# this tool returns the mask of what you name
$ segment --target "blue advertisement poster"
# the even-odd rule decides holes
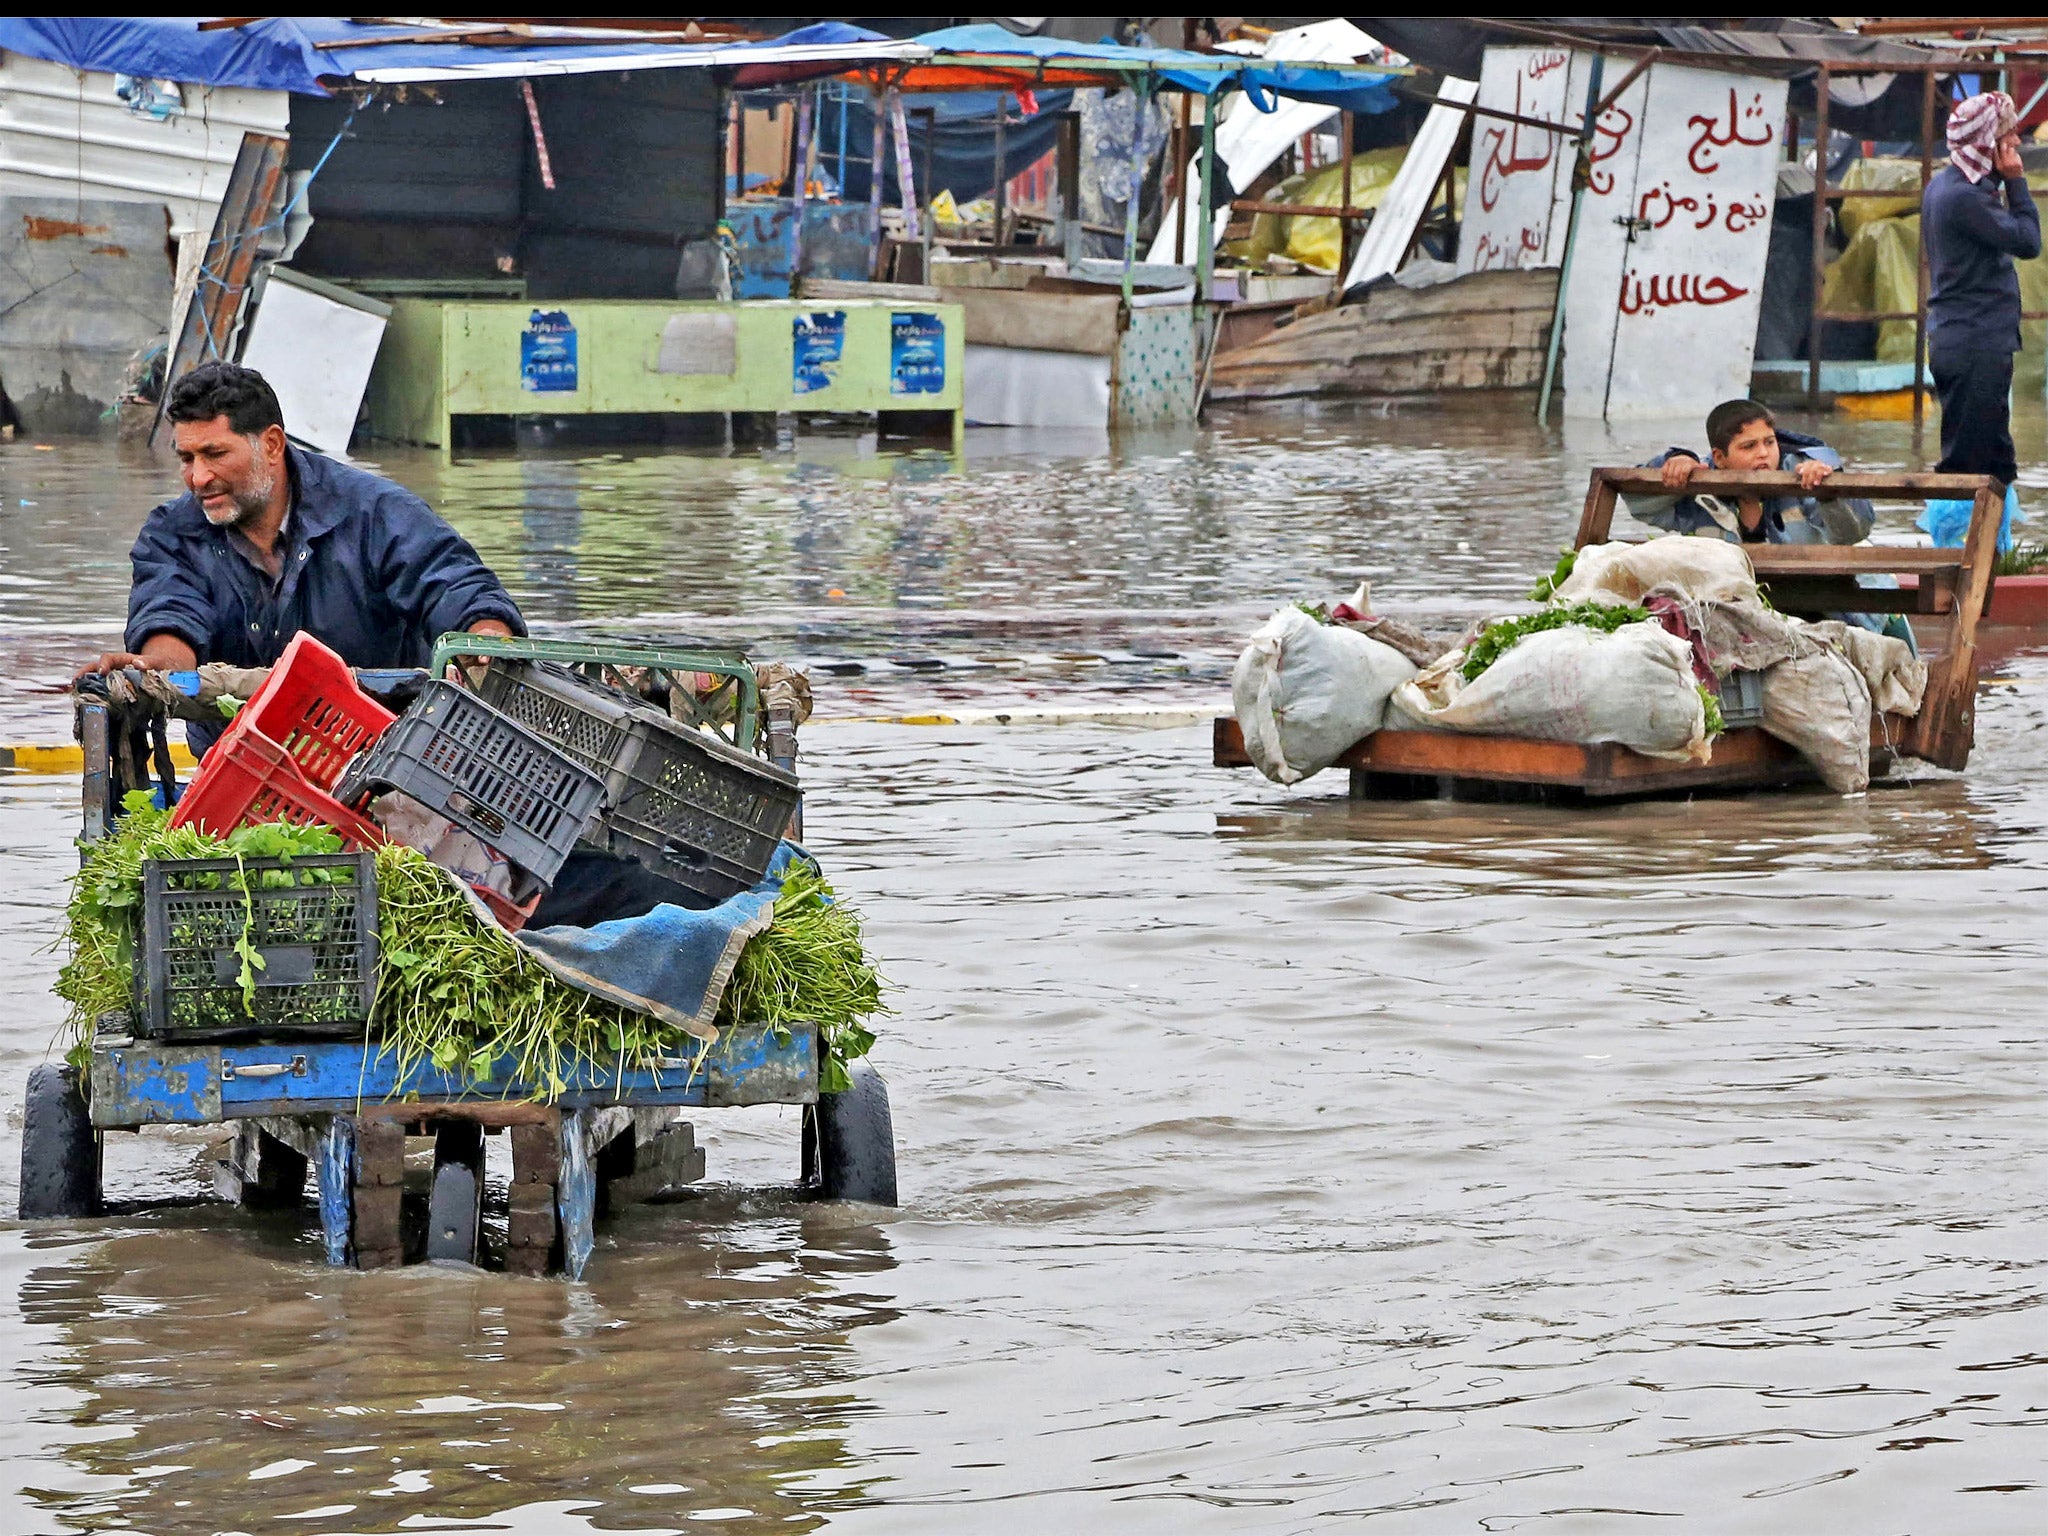
[[[934,314],[897,312],[892,314],[890,391],[896,395],[943,393],[945,385],[945,339],[943,319]]]
[[[529,393],[574,393],[578,387],[577,333],[565,310],[545,311],[536,309],[532,312],[520,340],[521,387]]]
[[[829,388],[836,380],[843,351],[846,316],[842,311],[797,314],[792,322],[793,362],[793,391],[799,395]]]

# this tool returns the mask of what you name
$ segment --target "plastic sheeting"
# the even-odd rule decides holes
[[[831,73],[859,63],[922,58],[926,50],[846,23],[821,22],[763,42],[728,44],[620,42],[591,31],[541,29],[584,42],[546,41],[531,46],[420,42],[421,35],[446,34],[446,26],[365,25],[333,17],[268,17],[234,28],[200,31],[198,18],[0,17],[0,48],[78,68],[203,84],[282,90],[317,96],[329,95],[328,82],[393,83],[657,68],[734,67],[744,83],[751,70],[768,70],[776,76]],[[346,41],[346,51],[323,51]]]

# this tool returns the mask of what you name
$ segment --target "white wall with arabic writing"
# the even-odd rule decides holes
[[[1500,119],[1476,116],[1457,261],[1459,274],[1479,271],[1559,266],[1563,258],[1573,149],[1564,136]],[[1576,125],[1583,112],[1584,79],[1574,85],[1576,59],[1567,49],[1489,48],[1485,52],[1477,105],[1531,119]]]
[[[1566,296],[1563,377],[1567,415],[1616,419],[1702,415],[1716,403],[1749,393],[1786,101],[1785,82],[1659,63],[1633,82],[1596,125],[1594,162]],[[1572,72],[1577,81],[1591,60],[1582,56]]]

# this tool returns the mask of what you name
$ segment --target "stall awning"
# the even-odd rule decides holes
[[[1268,110],[1278,96],[1364,113],[1392,110],[1397,72],[1332,64],[1290,63],[1178,50],[1079,43],[1037,36],[1019,36],[992,24],[952,27],[922,34],[913,40],[932,55],[878,80],[906,91],[1014,90],[1042,86],[1107,86],[1149,80],[1153,85],[1210,95],[1226,90],[1241,90]]]
[[[0,48],[82,69],[168,79],[190,84],[281,90],[323,96],[342,84],[393,84],[670,68],[715,68],[773,73],[778,80],[797,80],[868,66],[905,65],[928,58],[930,50],[841,22],[818,23],[777,38],[754,42],[692,43],[598,28],[364,24],[343,18],[271,17],[202,31],[197,18],[0,17]]]

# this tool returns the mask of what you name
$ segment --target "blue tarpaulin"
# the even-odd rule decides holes
[[[0,17],[0,48],[78,68],[207,85],[283,90],[313,95],[331,95],[327,82],[479,77],[621,68],[790,66],[849,67],[866,55],[893,56],[906,50],[878,33],[840,22],[822,22],[761,42],[697,44],[608,40],[600,35],[553,30],[554,41],[498,45],[420,41],[421,37],[446,36],[450,28],[368,24],[332,17],[270,17],[229,28],[201,31],[198,18]]]

